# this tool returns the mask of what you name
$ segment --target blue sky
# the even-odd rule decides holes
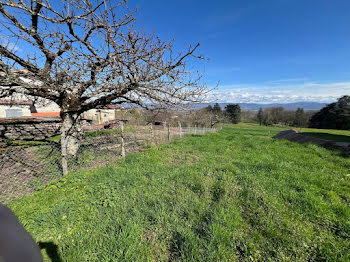
[[[212,60],[196,65],[205,71],[205,80],[209,86],[215,86],[219,80],[219,88],[212,93],[211,99],[224,102],[284,102],[309,101],[330,102],[342,95],[350,94],[350,1],[346,0],[241,0],[222,1],[196,0],[178,0],[174,1],[158,0],[129,0],[128,4],[130,8],[138,7],[137,20],[137,26],[143,28],[148,32],[153,31],[163,39],[175,39],[177,48],[184,48],[189,44],[202,43],[199,52]]]

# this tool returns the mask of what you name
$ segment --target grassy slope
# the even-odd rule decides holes
[[[10,203],[24,225],[33,235],[38,242],[52,242],[58,245],[59,254],[63,260],[74,261],[160,261],[169,259],[191,261],[259,261],[263,260],[278,261],[336,260],[341,261],[350,261],[350,175],[350,160],[342,157],[336,153],[310,144],[306,145],[271,139],[267,130],[271,130],[271,136],[280,129],[245,125],[226,127],[220,132],[199,137],[193,136],[129,156],[118,164],[78,173],[72,173],[31,196]]]
[[[301,130],[303,134],[310,136],[312,136],[323,139],[339,142],[346,142],[350,143],[350,130],[342,130],[322,129],[316,129],[308,128],[304,128]]]
[[[324,129],[306,128],[302,128],[302,132],[318,133],[329,134],[337,135],[350,136],[350,130],[340,130],[328,129]]]

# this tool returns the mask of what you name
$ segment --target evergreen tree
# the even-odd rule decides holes
[[[230,104],[225,107],[225,113],[228,117],[232,123],[237,124],[241,119],[241,109],[239,105],[237,104]]]
[[[263,118],[262,123],[266,126],[271,125],[273,124],[271,118],[271,117],[269,112],[265,110],[263,113]]]
[[[213,112],[213,107],[211,105],[207,105],[209,106],[205,107],[206,111],[209,112]]]
[[[215,103],[214,107],[213,105],[213,113],[218,114],[220,114],[222,111],[220,105],[218,103]]]
[[[304,109],[302,108],[298,108],[295,113],[295,118],[294,122],[295,126],[300,128],[301,127],[305,127],[307,123],[306,117],[304,111]]]
[[[315,128],[328,129],[333,129],[350,130],[350,96],[344,96],[339,98],[337,102],[333,103],[327,105],[314,115],[312,117],[309,123],[309,127]]]
[[[335,125],[337,129],[346,130],[350,130],[350,96],[344,96],[340,98],[339,98],[334,109],[334,112],[336,116],[335,123]]]

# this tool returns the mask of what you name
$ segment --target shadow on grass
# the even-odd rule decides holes
[[[59,255],[58,252],[58,246],[52,242],[39,242],[38,244],[40,249],[45,249],[47,254],[51,260],[53,262],[63,262],[63,261]]]
[[[350,144],[350,136],[344,135],[333,134],[318,132],[302,132],[301,134],[327,140],[339,142],[349,142]]]
[[[315,138],[327,140],[333,142],[343,142],[350,143],[350,137],[345,135],[339,135],[324,133],[303,132],[300,134],[305,135],[311,137],[315,137]],[[349,158],[350,156],[350,147],[345,145],[337,145],[329,143],[323,144],[321,145],[316,142],[316,145],[332,151],[339,155],[340,156],[345,158]]]

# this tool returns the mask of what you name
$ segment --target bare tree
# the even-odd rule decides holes
[[[207,89],[201,82],[201,77],[198,71],[189,71],[185,63],[193,58],[202,59],[194,54],[199,45],[191,46],[183,52],[175,52],[172,41],[162,41],[156,36],[138,32],[133,28],[134,12],[127,8],[125,1],[118,2],[113,0],[64,0],[60,5],[57,1],[43,0],[0,0],[0,22],[2,27],[0,33],[3,40],[0,45],[0,97],[9,96],[17,92],[22,92],[26,95],[48,99],[58,104],[61,110],[60,114],[63,122],[61,132],[61,144],[63,160],[70,155],[75,155],[79,147],[79,140],[82,134],[78,121],[80,114],[86,111],[112,102],[116,104],[129,103],[145,107],[152,104],[174,105],[184,102],[196,102]],[[67,164],[63,161],[63,169]]]

